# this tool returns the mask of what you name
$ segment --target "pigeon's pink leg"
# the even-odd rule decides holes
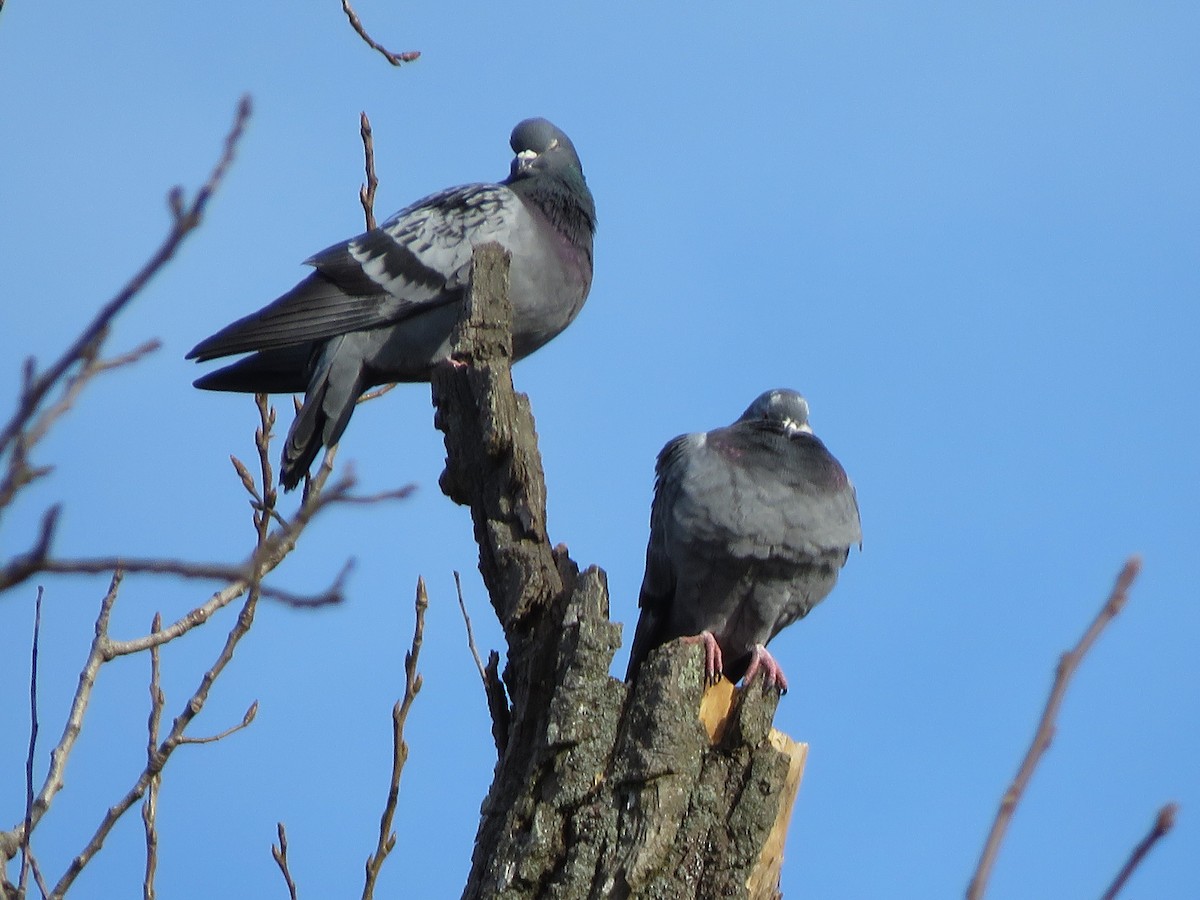
[[[781,693],[786,693],[788,689],[787,681],[780,666],[762,644],[756,644],[752,652],[752,658],[743,679],[743,685],[749,685],[756,674],[762,669],[765,681],[765,687],[779,686]]]
[[[723,670],[723,660],[721,651],[713,634],[706,630],[697,635],[682,638],[683,643],[703,643],[705,652],[705,675],[706,683],[713,684],[720,680]]]

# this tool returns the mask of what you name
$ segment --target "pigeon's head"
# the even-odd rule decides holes
[[[789,435],[801,432],[812,434],[812,429],[808,422],[809,408],[807,401],[800,393],[789,389],[776,389],[765,392],[755,399],[738,420],[740,422],[765,421],[780,427]]]
[[[569,173],[582,180],[583,174],[581,162],[569,137],[552,123],[543,118],[532,118],[521,121],[514,129],[510,139],[511,147],[516,155],[511,165],[510,182],[541,173],[565,175]]]

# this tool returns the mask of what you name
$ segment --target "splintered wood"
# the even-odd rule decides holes
[[[798,742],[773,727],[769,733],[769,741],[774,748],[789,758],[788,773],[781,794],[777,817],[757,863],[746,884],[748,897],[752,900],[774,900],[780,895],[778,888],[783,861],[783,851],[792,812],[802,779],[809,745]],[[722,740],[729,725],[740,692],[730,680],[723,678],[706,690],[701,700],[699,716],[712,744],[717,744]]]

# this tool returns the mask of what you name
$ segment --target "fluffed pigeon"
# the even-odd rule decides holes
[[[707,678],[713,682],[723,673],[736,683],[745,676],[747,684],[761,668],[768,684],[787,690],[787,680],[765,646],[781,629],[804,616],[832,590],[851,547],[862,542],[855,490],[842,467],[810,429],[806,398],[790,389],[763,392],[732,426],[676,437],[658,455],[645,574],[639,600],[641,612],[632,646],[627,679],[632,679],[651,649],[681,636],[705,644]]]
[[[305,399],[284,442],[280,480],[287,490],[296,487],[323,446],[331,446],[341,438],[360,394],[382,383],[429,381],[431,368],[450,354],[450,333],[460,314],[475,245],[497,241],[511,253],[510,296],[513,306],[513,350],[515,360],[534,352],[566,328],[581,310],[592,283],[595,209],[576,150],[567,135],[544,118],[520,121],[509,140],[515,154],[508,178],[497,184],[470,184],[431,195],[403,209],[375,229],[321,251],[305,261],[316,270],[268,306],[231,324],[194,347],[187,356],[202,361],[254,350],[250,356],[195,381],[197,387],[211,390],[276,393],[305,391]]]

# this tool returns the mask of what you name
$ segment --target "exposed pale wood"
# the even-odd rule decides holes
[[[784,859],[784,848],[794,805],[797,798],[807,760],[808,744],[797,742],[782,732],[772,728],[769,738],[773,747],[789,757],[789,765],[776,820],[747,886],[750,900],[773,900],[781,895],[778,888]]]

